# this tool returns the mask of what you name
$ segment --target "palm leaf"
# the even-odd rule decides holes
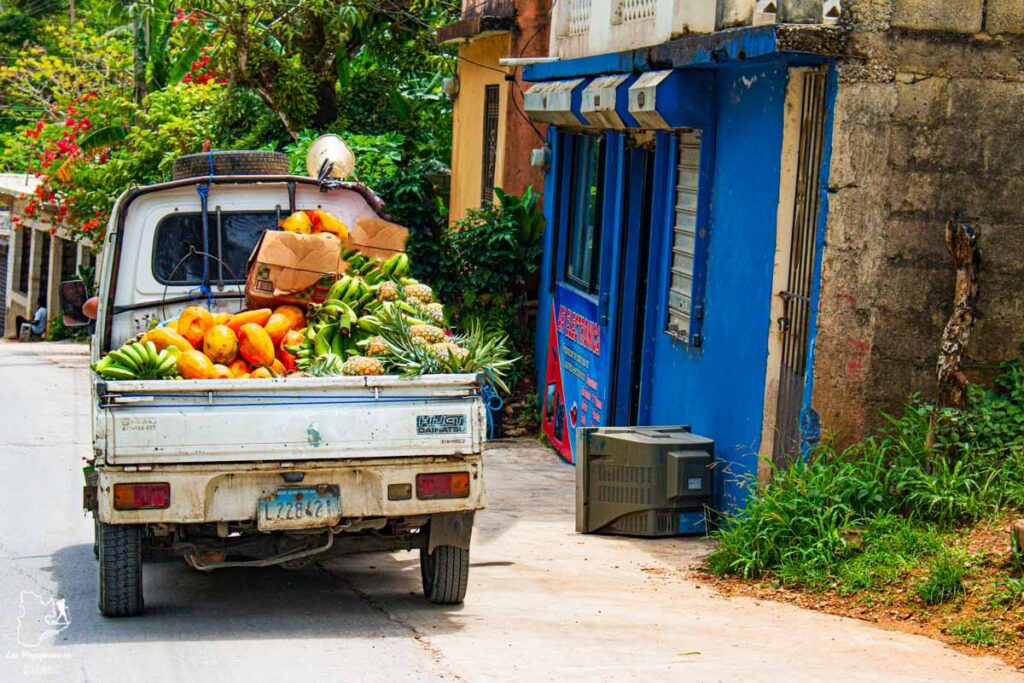
[[[124,126],[118,125],[113,125],[94,129],[80,139],[79,146],[82,150],[88,152],[106,148],[123,141],[127,138],[128,132]]]

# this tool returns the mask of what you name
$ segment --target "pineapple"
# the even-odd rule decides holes
[[[392,301],[398,299],[399,291],[397,285],[391,281],[384,281],[379,286],[377,293],[378,299],[381,301]]]
[[[446,338],[444,331],[438,326],[427,324],[414,324],[409,327],[409,334],[414,340],[418,338],[423,340],[430,344],[435,344],[444,342]]]
[[[381,336],[374,336],[369,339],[365,347],[365,354],[370,357],[388,355],[390,350],[387,344]]]
[[[436,325],[443,326],[445,322],[444,309],[443,304],[435,302],[436,303],[429,303],[421,307],[421,309],[428,320]]]
[[[424,304],[430,304],[433,300],[433,291],[429,286],[421,284],[412,284],[404,286],[403,293],[406,299],[419,301]]]
[[[344,362],[341,369],[343,374],[352,376],[359,375],[380,375],[384,374],[384,370],[383,363],[377,358],[373,358],[362,356],[353,356]]]
[[[432,351],[440,360],[447,360],[450,355],[459,360],[465,359],[469,353],[468,349],[462,347],[456,344],[449,342],[443,342],[430,345]]]

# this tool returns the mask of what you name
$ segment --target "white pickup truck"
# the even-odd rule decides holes
[[[486,427],[480,375],[438,375],[407,379],[390,376],[271,379],[106,381],[94,376],[92,467],[86,469],[84,505],[96,517],[96,552],[99,563],[99,608],[106,617],[129,616],[143,612],[142,563],[149,556],[178,555],[198,571],[238,566],[299,568],[335,552],[419,550],[424,593],[432,603],[461,603],[466,591],[473,516],[485,503],[481,455]],[[148,327],[151,320],[172,318],[198,297],[212,297],[215,310],[241,310],[245,263],[260,234],[294,209],[324,209],[351,225],[361,216],[381,216],[382,202],[364,186],[350,182],[328,189],[310,178],[290,175],[272,152],[215,153],[214,174],[199,176],[187,163],[176,167],[176,180],[125,192],[113,209],[99,268],[99,306],[92,346],[92,362]],[[64,312],[74,311],[75,283],[64,283]],[[206,247],[203,240],[201,194],[208,194]],[[203,248],[211,255],[203,268]]]

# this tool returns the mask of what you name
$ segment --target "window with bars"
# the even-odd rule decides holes
[[[612,24],[625,23],[631,23],[651,19],[656,16],[658,0],[618,0],[613,7],[612,20]]]
[[[701,341],[694,334],[696,326],[702,316],[703,307],[695,286],[698,268],[704,264],[698,262],[704,255],[698,251],[698,205],[701,147],[701,133],[695,129],[678,132],[677,141],[677,159],[674,216],[671,235],[672,239],[669,284],[667,295],[667,317],[666,332],[672,336],[699,347]]]
[[[571,36],[586,34],[589,30],[590,24],[592,0],[568,0],[568,34]]]
[[[499,85],[486,85],[484,102],[483,121],[482,168],[481,203],[486,206],[492,203],[495,183],[497,152],[500,99]]]

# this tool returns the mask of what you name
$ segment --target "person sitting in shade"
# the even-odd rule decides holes
[[[20,335],[23,325],[29,325],[32,335],[41,336],[45,333],[48,312],[45,306],[45,302],[41,299],[38,303],[38,307],[32,319],[28,319],[22,316],[16,316],[16,321],[15,328]]]

